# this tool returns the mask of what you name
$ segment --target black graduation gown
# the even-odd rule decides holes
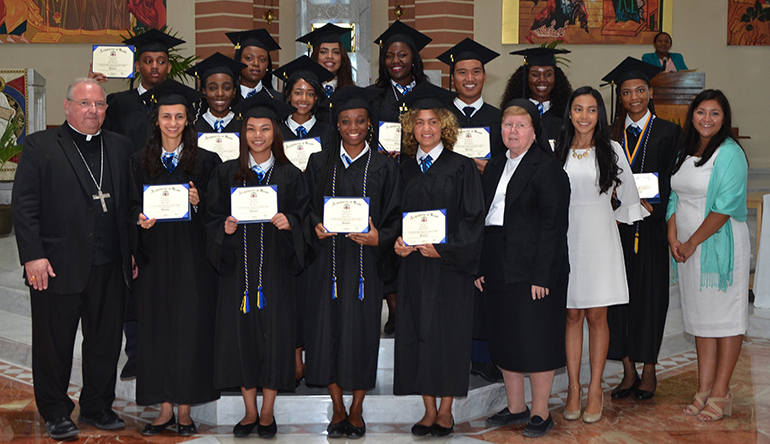
[[[501,110],[485,102],[482,107],[468,120],[463,111],[457,108],[454,103],[447,107],[455,114],[460,127],[464,128],[485,127],[489,127],[490,131],[490,150],[491,154],[490,158],[507,151],[503,143],[501,133],[501,126],[502,114]]]
[[[618,225],[623,248],[629,291],[629,304],[608,307],[608,322],[610,329],[609,359],[619,360],[627,356],[634,362],[655,363],[661,346],[669,302],[669,257],[665,216],[670,190],[670,179],[678,148],[681,142],[682,132],[678,125],[656,117],[652,124],[646,150],[644,172],[658,172],[661,203],[653,205],[653,214],[635,225]],[[642,146],[632,167],[634,173],[641,172]],[[638,224],[639,230],[639,253],[634,254],[635,232]]]
[[[311,385],[326,386],[335,382],[345,390],[373,389],[375,385],[379,348],[383,281],[392,277],[393,248],[401,216],[400,207],[400,190],[397,165],[392,159],[375,151],[370,151],[345,169],[339,155],[339,149],[329,149],[311,155],[305,175],[307,188],[311,197],[306,229],[310,230],[309,241],[314,260],[307,269],[309,284],[306,311],[313,316],[307,316],[305,326],[306,382]],[[337,169],[336,196],[361,196],[365,166],[370,155],[366,194],[370,199],[370,216],[379,233],[379,247],[363,246],[364,299],[359,300],[359,245],[342,234],[336,236],[336,255],[337,299],[332,299],[332,238],[319,240],[314,230],[316,225],[322,222],[322,210],[316,201],[317,181],[328,156],[333,156]],[[332,195],[330,186],[322,192],[327,196]]]
[[[334,137],[334,130],[332,126],[316,119],[316,122],[308,133],[305,138],[312,138],[319,137],[320,139],[321,145],[324,150],[332,146]],[[285,122],[281,122],[280,126],[284,141],[298,140],[299,138],[288,126]]]
[[[217,131],[201,116],[199,116],[195,124],[197,132],[204,133],[213,133]],[[242,125],[242,121],[237,118],[233,118],[225,127],[222,132],[227,133],[240,133]]]
[[[485,212],[481,178],[475,163],[469,158],[445,149],[424,175],[414,158],[404,158],[400,166],[402,185],[402,211],[406,212],[443,209],[447,210],[447,243],[434,245],[441,259],[427,258],[415,251],[400,261],[395,343],[394,394],[399,395],[422,394],[436,396],[466,396],[468,388],[473,324],[473,310],[474,280],[478,269],[484,226]]]
[[[215,359],[216,367],[215,385],[219,388],[232,387],[263,387],[294,392],[295,344],[294,338],[296,275],[302,270],[304,258],[304,239],[301,226],[302,212],[307,203],[299,170],[291,164],[276,161],[269,182],[278,186],[279,211],[288,218],[292,230],[278,230],[271,222],[239,225],[235,233],[227,236],[224,231],[224,221],[231,213],[230,188],[243,186],[243,182],[234,178],[239,166],[237,159],[226,162],[214,171],[208,197],[210,202],[208,214],[209,258],[219,273],[219,298],[216,309]],[[246,286],[244,260],[244,226],[246,231],[248,249],[249,313],[244,314],[240,309]],[[262,282],[265,304],[262,309],[257,309],[260,259],[260,231],[264,228],[263,241]],[[259,186],[257,179],[253,178],[246,181],[246,186]]]
[[[200,197],[197,212],[190,208],[191,221],[181,222],[157,222],[152,228],[145,230],[138,226],[138,245],[134,254],[140,272],[134,284],[138,295],[138,360],[136,394],[137,404],[148,405],[169,402],[184,404],[198,404],[217,399],[219,394],[213,385],[214,359],[214,309],[216,305],[216,272],[206,258],[206,238],[204,218],[207,204],[206,194],[211,173],[221,161],[217,154],[199,148],[196,169],[192,172],[184,172],[180,166],[169,174],[164,167],[159,176],[151,177],[141,170],[141,151],[132,155],[131,220],[136,221],[141,210],[143,185],[194,183]]]
[[[151,107],[143,102],[136,89],[109,94],[106,99],[109,106],[107,110],[103,128],[123,135],[131,139],[134,148],[134,152],[143,150],[148,141],[149,135],[148,131]]]
[[[562,116],[556,114],[552,107],[541,116],[541,123],[548,139],[552,140],[556,140],[560,132],[563,121]]]

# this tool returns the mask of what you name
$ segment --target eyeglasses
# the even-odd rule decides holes
[[[532,127],[532,125],[530,125],[523,123],[511,124],[513,123],[505,123],[503,126],[510,129],[518,131],[523,131],[527,129]]]
[[[67,99],[67,100],[75,103],[81,107],[84,108],[88,108],[95,107],[99,110],[103,110],[107,108],[108,104],[107,103],[103,101],[93,102],[85,100],[79,101],[78,101],[71,99]]]

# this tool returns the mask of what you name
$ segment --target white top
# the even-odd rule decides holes
[[[209,109],[201,116],[212,128],[216,128],[215,125],[216,120],[223,120],[225,126],[229,125],[235,116],[234,112],[229,111],[227,115],[221,119],[213,115]]]
[[[341,141],[340,143],[340,157],[342,160],[343,165],[346,170],[349,166],[345,160],[345,156],[349,157],[349,156]],[[365,147],[355,158],[351,159],[351,164],[353,163],[366,154],[369,148],[368,142],[365,142]]]
[[[543,105],[543,114],[549,110],[551,106],[551,101],[539,102],[538,101],[531,98],[529,100],[534,104],[536,105],[541,104]]]
[[[258,84],[253,88],[249,88],[249,87],[243,85],[239,85],[240,87],[241,96],[244,98],[248,97],[249,94],[253,91],[260,92],[263,87],[261,79]]]
[[[439,144],[432,149],[427,153],[423,151],[420,147],[418,147],[415,158],[418,162],[418,166],[421,166],[422,160],[428,153],[431,157],[433,163],[435,163],[438,158],[444,150],[443,144],[440,140]]]
[[[304,127],[307,132],[310,132],[317,120],[315,116],[311,116],[311,117],[306,123],[300,124],[294,121],[290,115],[286,120],[286,123],[290,130],[295,134],[297,133],[297,129],[300,125]]]
[[[640,129],[644,130],[643,129],[649,115],[652,120],[656,117],[650,113],[649,108],[643,117],[637,121],[633,121],[627,113],[625,120],[625,129],[628,129],[629,126],[634,125]]]
[[[489,210],[485,220],[485,226],[503,226],[505,209],[505,199],[508,185],[510,181],[526,152],[514,158],[510,158],[511,152],[507,150],[506,157],[506,162],[504,170],[499,181]]]
[[[471,115],[471,117],[480,110],[484,103],[483,97],[481,97],[477,100],[471,104],[467,104],[458,97],[453,100],[453,104],[462,112],[464,113],[464,108],[470,106],[475,108],[474,112]]]
[[[250,152],[249,156],[249,167],[250,169],[257,165],[265,172],[267,172],[272,165],[274,161],[274,157],[271,150],[270,155],[270,156],[268,160],[262,163],[258,164],[256,162]]]
[[[161,149],[161,155],[160,153],[161,161],[166,153],[173,153],[177,159],[180,159],[182,148],[183,150],[183,143],[180,143],[178,147],[173,151],[166,151],[165,149]]]

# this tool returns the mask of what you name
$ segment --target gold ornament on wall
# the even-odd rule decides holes
[[[273,9],[274,5],[272,0],[270,0],[270,8],[263,12],[262,17],[262,19],[266,21],[269,26],[276,18],[275,13]],[[263,8],[267,8],[267,2],[266,0],[263,4]]]
[[[396,19],[399,20],[403,16],[404,12],[403,8],[398,4],[397,4],[394,10],[394,14]]]

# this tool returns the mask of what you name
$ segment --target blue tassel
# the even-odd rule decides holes
[[[336,277],[333,278],[332,298],[334,300],[338,299],[337,298],[337,286]]]
[[[260,309],[260,310],[264,308],[266,304],[266,301],[263,292],[263,287],[259,285],[258,290],[258,309]]]
[[[359,280],[359,293],[358,298],[359,300],[363,300],[364,298],[364,281],[363,277],[360,277]]]
[[[249,313],[250,311],[249,293],[248,290],[246,290],[243,297],[240,309],[241,312],[245,314]]]

